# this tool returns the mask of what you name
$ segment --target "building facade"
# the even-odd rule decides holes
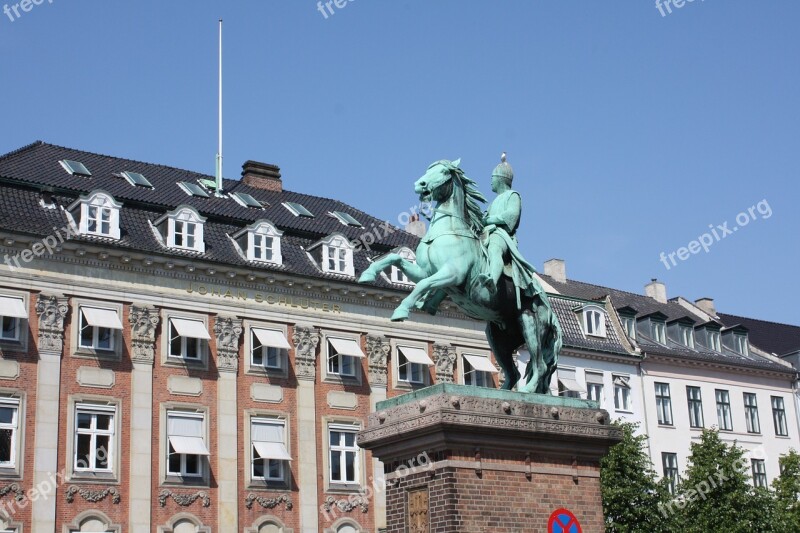
[[[414,285],[395,269],[369,285],[356,284],[357,277],[373,260],[393,251],[413,261],[418,237],[337,201],[284,190],[278,167],[248,160],[240,180],[227,180],[218,192],[209,177],[184,170],[90,153],[37,142],[0,158],[0,532],[111,532],[363,533],[381,531],[386,521],[384,466],[356,445],[355,436],[378,401],[442,381],[497,388],[502,381],[480,325],[445,301],[436,317],[416,312],[407,323],[390,322],[392,310]],[[777,458],[790,447],[799,448],[793,368],[746,342],[747,354],[739,354],[744,327],[707,316],[694,304],[626,293],[566,279],[563,262],[548,262],[542,279],[564,331],[565,346],[552,385],[553,393],[596,400],[615,417],[642,424],[656,466],[666,454],[675,454],[678,471],[685,466],[689,443],[698,435],[684,389],[700,387],[702,426],[714,425],[717,390],[728,390],[731,430],[725,429],[726,438],[766,449],[766,478],[777,476]],[[707,328],[722,333],[719,349],[702,349]],[[672,326],[691,324],[694,349],[675,345],[685,331]],[[750,430],[756,408],[761,432]],[[785,435],[771,435],[772,419]],[[669,402],[672,420],[660,419]],[[666,338],[650,321],[663,322]],[[521,367],[529,354],[519,353]]]

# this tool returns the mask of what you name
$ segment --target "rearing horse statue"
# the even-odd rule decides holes
[[[513,353],[525,344],[531,355],[525,374],[525,383],[519,391],[548,394],[550,379],[555,370],[562,343],[561,327],[544,290],[534,275],[535,270],[517,253],[506,253],[504,274],[494,290],[487,289],[486,276],[489,259],[481,205],[487,201],[459,166],[460,160],[453,161],[441,160],[429,166],[425,175],[415,183],[415,191],[423,202],[434,202],[434,210],[428,230],[416,249],[416,264],[394,253],[374,263],[361,275],[359,282],[373,282],[380,271],[395,265],[417,286],[398,306],[391,317],[394,322],[407,319],[412,308],[420,308],[433,315],[447,295],[470,317],[487,322],[486,334],[490,346],[505,375],[504,389],[513,389],[521,377],[513,360]]]

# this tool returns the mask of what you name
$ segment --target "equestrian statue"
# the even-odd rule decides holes
[[[531,265],[521,256],[515,235],[521,218],[521,196],[512,189],[513,171],[504,154],[492,174],[492,191],[498,194],[484,215],[480,206],[487,200],[459,166],[460,160],[434,162],[414,185],[421,201],[434,203],[428,230],[416,249],[416,264],[394,253],[372,263],[360,276],[359,283],[373,282],[380,272],[390,266],[398,267],[416,286],[394,311],[392,321],[408,319],[411,309],[419,308],[433,315],[447,296],[469,316],[487,322],[486,335],[490,346],[505,375],[504,389],[512,390],[521,378],[513,359],[513,353],[525,344],[531,356],[519,391],[548,394],[551,376],[555,372],[562,341],[562,332],[556,315]]]

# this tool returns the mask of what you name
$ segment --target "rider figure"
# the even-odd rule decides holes
[[[480,274],[479,279],[482,285],[491,293],[495,293],[512,245],[516,248],[516,241],[515,234],[520,222],[521,214],[521,198],[518,192],[511,189],[513,178],[513,169],[506,159],[505,151],[501,157],[501,162],[492,172],[491,188],[497,195],[484,216],[484,233],[487,237],[488,271]]]

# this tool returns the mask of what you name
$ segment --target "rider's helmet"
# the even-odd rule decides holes
[[[514,175],[513,174],[513,170],[510,164],[506,160],[506,154],[504,151],[501,157],[501,163],[495,167],[492,173],[492,177],[496,176],[501,178],[506,181],[509,185],[512,183]]]

